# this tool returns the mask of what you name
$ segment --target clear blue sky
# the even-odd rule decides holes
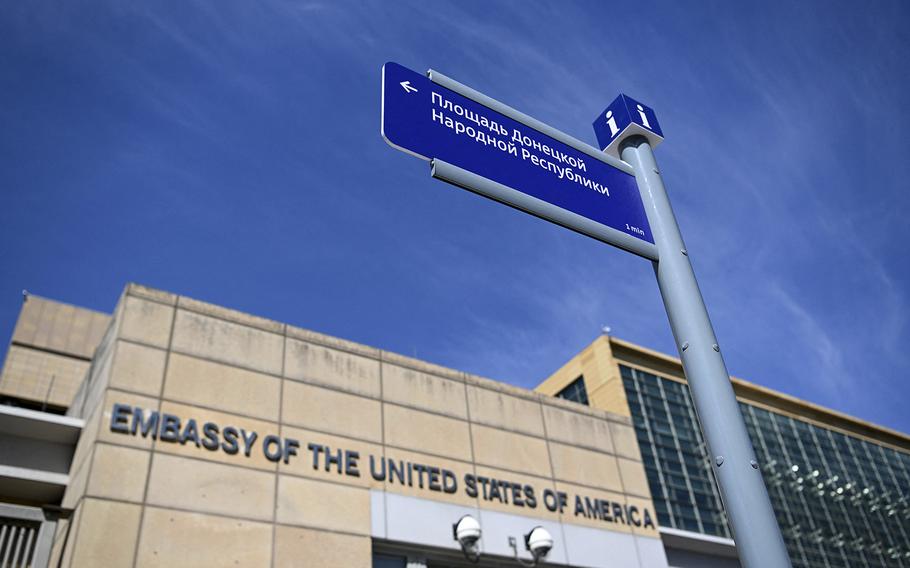
[[[619,91],[655,108],[667,138],[656,153],[732,374],[907,432],[910,265],[910,154],[910,6],[905,2],[616,3],[596,2],[266,2],[15,2],[3,7],[0,24],[0,334],[10,336],[23,290],[109,312],[126,282],[135,281],[531,388],[597,336],[604,323],[619,337],[672,354],[675,350],[649,262],[428,178],[427,164],[388,147],[379,136],[380,66],[389,59],[420,71],[431,67],[592,144],[592,120]]]

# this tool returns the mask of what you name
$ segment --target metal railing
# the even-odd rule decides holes
[[[0,503],[0,568],[47,568],[58,519],[68,517],[71,511],[54,506],[47,506],[42,508]]]
[[[7,517],[0,517],[0,568],[33,568],[38,536],[42,523],[38,521],[18,519]]]

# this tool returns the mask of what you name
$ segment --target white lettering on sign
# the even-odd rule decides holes
[[[637,108],[638,112],[642,121],[643,126],[650,129],[651,127],[642,105],[638,103]]]
[[[615,137],[619,130],[614,116],[612,110],[608,110],[605,117],[608,126],[610,130],[610,134],[611,138]]]
[[[609,197],[609,188],[577,172],[587,172],[586,165],[582,159],[567,154],[527,135],[517,128],[513,128],[511,138],[508,142],[495,136],[508,136],[508,130],[498,123],[447,99],[439,93],[431,92],[431,101],[443,110],[431,109],[433,121],[454,131],[456,135],[465,135],[486,146],[492,146],[503,152],[522,159],[555,175],[560,179],[567,179],[581,186]],[[441,111],[450,111],[460,118],[453,118]],[[471,122],[478,127],[467,124],[459,119]]]

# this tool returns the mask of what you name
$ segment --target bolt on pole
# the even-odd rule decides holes
[[[791,564],[732,386],[723,358],[691,265],[685,246],[650,145],[643,136],[632,136],[622,142],[621,158],[632,166],[658,250],[659,260],[654,262],[655,273],[698,417],[711,457],[710,461],[718,483],[741,563],[744,568],[789,568]]]

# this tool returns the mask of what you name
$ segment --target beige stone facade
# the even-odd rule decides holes
[[[121,299],[70,412],[87,423],[74,456],[63,506],[74,509],[71,519],[58,525],[51,565],[67,567],[122,566],[371,566],[377,531],[376,505],[389,494],[433,507],[464,507],[522,518],[559,527],[589,527],[619,535],[635,535],[660,546],[653,507],[629,416],[590,408],[420,361],[132,284]],[[164,426],[168,415],[179,421],[175,442]]]
[[[110,320],[109,315],[32,295],[25,295],[21,312],[14,331],[0,377],[0,396],[30,402],[36,408],[64,409],[69,406],[89,367],[92,356]]]

